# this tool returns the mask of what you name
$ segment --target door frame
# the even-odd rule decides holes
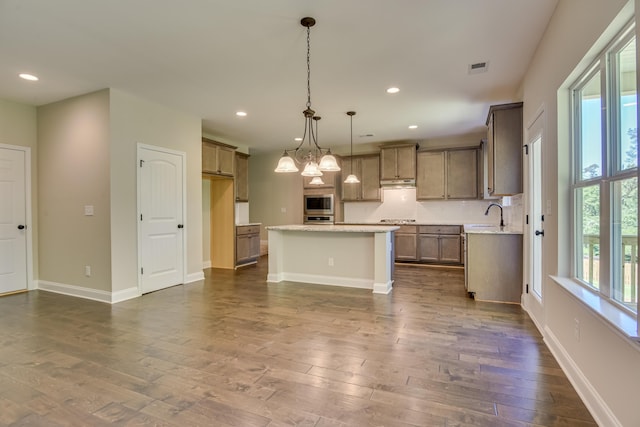
[[[143,150],[160,152],[179,156],[181,160],[182,172],[182,214],[184,227],[181,240],[182,252],[182,283],[186,283],[187,273],[187,229],[188,229],[186,208],[187,204],[187,188],[186,181],[187,177],[186,164],[186,153],[181,151],[174,150],[163,147],[155,146],[141,143],[137,143],[136,150],[136,218],[137,242],[137,284],[139,295],[142,295],[142,276],[141,272],[143,243],[142,245],[142,228],[139,219],[142,213],[141,198],[141,168],[139,167],[142,156]]]
[[[536,295],[533,289],[533,260],[532,248],[534,236],[534,225],[531,188],[532,184],[531,157],[525,154],[524,169],[525,213],[529,219],[524,225],[524,282],[529,288],[523,290],[522,304],[541,332],[546,322],[544,316],[544,296],[545,292],[544,261],[543,253],[544,249],[544,239],[542,242],[541,259],[539,260],[540,268],[539,274],[541,283],[541,296]],[[542,148],[546,139],[546,125],[545,104],[542,104],[535,113],[525,129],[525,141],[527,152],[531,154],[530,146],[531,142],[539,139]],[[541,182],[540,197],[543,213],[545,199],[544,182]],[[544,177],[544,151],[540,150],[540,160],[541,176]]]
[[[32,182],[31,178],[32,174],[31,163],[31,147],[13,145],[0,143],[0,149],[10,149],[24,152],[25,158],[25,166],[24,170],[25,178],[25,210],[26,236],[26,272],[27,290],[33,290],[38,288],[34,280],[33,247],[33,233],[34,221],[32,213]]]

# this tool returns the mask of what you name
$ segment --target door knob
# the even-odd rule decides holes
[[[21,224],[16,227],[20,230],[22,230],[26,228],[26,227],[27,226]]]
[[[178,224],[177,228],[178,227],[180,229],[182,229],[184,227],[183,224]]]
[[[544,236],[544,230],[540,231],[541,230],[536,230],[535,233],[536,236],[540,236],[540,235]]]

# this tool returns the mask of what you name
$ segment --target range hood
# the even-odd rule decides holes
[[[380,183],[381,188],[391,188],[389,189],[398,188],[398,189],[405,188],[415,188],[415,179],[395,179],[393,180],[381,180]]]

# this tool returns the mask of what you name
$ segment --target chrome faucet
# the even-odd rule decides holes
[[[497,203],[490,203],[485,212],[485,216],[489,214],[489,211],[492,206],[497,206],[500,210],[500,227],[504,227],[503,214],[503,206]]]

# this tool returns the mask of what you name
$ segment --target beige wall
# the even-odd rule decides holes
[[[263,227],[272,225],[301,224],[303,215],[302,180],[300,173],[275,173],[274,170],[283,151],[278,151],[251,155],[250,166],[249,182],[250,192],[250,222],[262,222],[261,240],[267,240],[267,235]],[[285,212],[281,212],[284,207]]]
[[[609,34],[616,31],[633,14],[631,9],[609,29],[610,24],[623,9],[626,0],[561,0],[530,65],[522,86],[525,128],[532,123],[539,111],[544,110],[545,126],[543,153],[543,199],[551,201],[552,210],[545,215],[545,237],[543,241],[543,282],[544,302],[542,313],[531,312],[551,346],[557,346],[556,353],[586,402],[602,425],[615,425],[615,419],[623,426],[640,425],[640,414],[628,398],[637,394],[637,388],[640,383],[640,353],[638,347],[616,333],[595,314],[557,285],[548,275],[570,275],[570,200],[568,188],[569,156],[568,123],[568,94],[566,87],[602,48]],[[580,320],[580,341],[574,338],[575,319]]]
[[[38,108],[39,162],[40,280],[113,293],[137,287],[137,142],[186,152],[187,217],[185,222],[187,257],[186,273],[194,279],[202,275],[202,245],[201,124],[200,119],[135,97],[120,91],[107,89]],[[84,205],[94,205],[94,216],[84,216]],[[91,266],[91,277],[85,277],[85,265]]]
[[[201,119],[145,100],[117,90],[112,89],[110,118],[111,146],[110,156],[111,168],[109,172],[111,183],[111,209],[112,221],[111,250],[114,292],[137,286],[137,174],[136,163],[137,143],[147,144],[184,152],[186,156],[187,215],[185,224],[187,249],[187,259],[186,272],[194,277],[202,272],[202,190],[201,167]]]
[[[104,90],[38,108],[38,143],[39,155],[38,168],[39,208],[39,280],[111,292],[110,222],[109,147],[109,92]],[[94,216],[84,216],[84,205],[94,205]],[[91,277],[85,277],[85,268],[91,266]]]
[[[32,216],[28,220],[27,226],[31,227],[33,255],[33,264],[32,279],[38,280],[38,217],[37,213],[38,207],[38,180],[37,165],[38,161],[37,138],[37,111],[35,107],[16,103],[0,99],[0,144],[12,145],[26,147],[30,147],[31,159],[31,211]]]

